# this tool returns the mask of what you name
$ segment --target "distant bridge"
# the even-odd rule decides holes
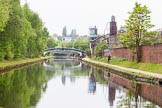
[[[66,54],[71,55],[72,54],[76,55],[77,54],[81,57],[85,57],[86,56],[86,52],[85,51],[73,48],[49,48],[45,50],[43,54],[44,55],[48,54],[46,53],[60,54]]]

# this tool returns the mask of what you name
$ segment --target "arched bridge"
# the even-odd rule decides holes
[[[85,51],[73,48],[49,48],[45,50],[43,54],[44,55],[46,55],[48,53],[58,54],[62,54],[75,55],[77,54],[78,55],[81,57],[85,57],[86,56],[86,52]]]

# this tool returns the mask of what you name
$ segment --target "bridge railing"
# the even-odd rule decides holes
[[[81,52],[86,53],[85,51],[73,48],[49,48],[44,51],[57,50],[67,50],[80,52],[83,53]]]

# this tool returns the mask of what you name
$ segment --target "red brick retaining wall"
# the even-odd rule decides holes
[[[154,45],[150,46],[152,45],[147,45],[142,47],[142,62],[146,62],[157,63],[162,63],[162,44],[155,44],[157,45]]]
[[[162,44],[157,44],[155,45],[143,45],[142,48],[142,53],[141,57],[142,55],[141,60],[143,62],[158,63],[162,63]],[[124,58],[130,61],[131,59],[131,53],[129,49],[125,48],[115,48],[117,49],[112,49],[111,52],[112,55],[119,58]],[[106,56],[108,53],[109,52],[105,52],[104,55]]]

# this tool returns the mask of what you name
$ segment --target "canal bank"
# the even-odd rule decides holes
[[[91,60],[88,58],[83,58],[82,61],[90,63],[103,68],[107,71],[104,71],[108,74],[109,72],[115,74],[119,75],[128,79],[130,79],[134,81],[147,82],[157,84],[159,85],[160,84],[161,86],[162,82],[162,74],[152,73],[153,72],[144,71],[136,69],[128,68],[120,66],[110,64],[97,61]],[[110,70],[111,68],[111,72]],[[114,70],[116,71],[113,71]]]
[[[27,108],[31,107],[38,108],[55,108],[53,107],[62,108],[88,108],[86,107],[95,108],[147,108],[161,108],[162,104],[162,100],[161,95],[162,91],[162,87],[150,84],[142,83],[137,83],[114,74],[107,75],[103,73],[102,69],[88,63],[85,63],[78,60],[66,59],[50,59],[45,61],[46,65],[41,62],[34,63],[34,64],[19,68],[11,70],[10,72],[6,72],[5,74],[1,74],[0,80],[1,90],[1,97],[0,95],[1,102],[0,107],[5,108]]]
[[[0,73],[4,72],[5,71],[6,71],[20,67],[21,67],[31,64],[42,61],[47,59],[54,58],[51,56],[47,56],[47,57],[33,58],[26,58],[17,60],[7,61],[0,62]]]

